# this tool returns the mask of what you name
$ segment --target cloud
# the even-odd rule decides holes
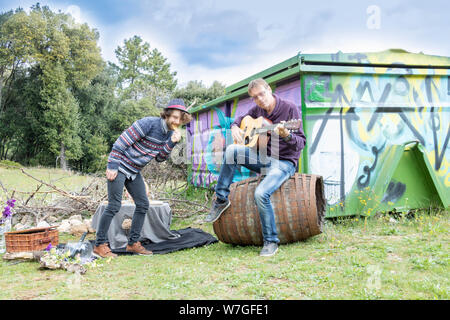
[[[137,34],[153,48],[157,48],[171,64],[171,70],[176,72],[180,84],[193,80],[200,80],[207,85],[217,80],[229,85],[270,67],[301,52],[308,53],[364,52],[385,50],[393,47],[415,52],[422,51],[427,54],[450,55],[450,44],[446,38],[450,31],[450,25],[447,20],[449,5],[446,0],[426,2],[399,0],[346,0],[339,2],[329,2],[294,0],[279,0],[275,2],[268,0],[249,1],[235,0],[220,1],[210,0],[126,0],[62,0],[48,0],[40,6],[49,5],[52,10],[71,11],[75,18],[98,30],[100,35],[99,45],[105,60],[116,62],[114,51],[125,40]],[[381,8],[381,28],[377,30],[367,29],[367,7],[373,3]],[[37,0],[0,0],[0,6],[6,10],[22,7],[29,8]]]
[[[79,23],[82,22],[81,17],[81,8],[76,5],[69,5],[65,11],[65,12],[69,14],[74,18],[75,22]]]
[[[103,25],[100,30],[100,44],[104,51],[104,58],[112,62],[116,62],[114,51],[118,46],[123,44],[123,40],[139,34],[153,48],[157,48],[171,64],[171,70],[176,72],[180,84],[184,84],[191,80],[202,80],[206,85],[210,85],[215,79],[227,84],[231,84],[239,80],[242,72],[251,68],[259,59],[255,58],[259,54],[258,45],[260,41],[256,20],[246,13],[238,10],[224,10],[215,7],[214,3],[205,0],[197,1],[195,6],[183,1],[159,2],[152,2],[152,10],[142,10],[140,14],[120,23],[120,27],[112,25]]]
[[[143,9],[141,14],[133,17],[133,21],[126,22],[127,27],[134,25],[133,30],[139,30],[139,34],[147,34],[152,41],[158,43],[164,42],[166,47],[183,57],[186,63],[199,66],[206,66],[210,68],[218,68],[246,62],[257,46],[259,40],[256,19],[244,11],[233,9],[223,8],[213,1],[203,0],[198,0],[193,2],[179,1],[172,1],[168,2],[160,1],[152,2],[152,9],[148,8],[147,4],[143,5]]]
[[[176,45],[177,49],[185,58],[187,63],[215,68],[240,64],[248,62],[256,48],[259,40],[259,36],[255,20],[245,13],[233,10],[227,10],[211,13],[197,13],[193,15],[186,27],[185,33],[188,37],[183,41]]]

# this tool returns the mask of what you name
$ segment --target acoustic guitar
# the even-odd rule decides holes
[[[242,145],[252,148],[258,145],[258,141],[261,134],[265,133],[269,133],[275,129],[277,125],[281,124],[282,126],[291,131],[294,131],[299,129],[301,125],[302,119],[296,119],[290,120],[286,122],[273,124],[270,120],[263,117],[259,117],[255,119],[248,115],[242,119],[240,127],[244,132],[243,137],[243,141]]]

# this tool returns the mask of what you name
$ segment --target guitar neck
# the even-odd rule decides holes
[[[271,125],[270,125],[259,128],[255,130],[255,134],[258,134],[266,132],[273,131],[279,123]],[[288,125],[283,127],[287,127],[289,129],[296,130],[299,128],[296,126]]]
[[[270,131],[273,131],[277,125],[278,124],[273,124],[275,125],[271,125],[263,127],[256,129],[256,132],[254,133],[258,134]]]

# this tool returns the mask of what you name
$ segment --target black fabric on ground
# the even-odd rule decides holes
[[[200,229],[194,228],[188,228],[177,230],[170,230],[173,232],[180,234],[180,238],[172,239],[157,243],[153,243],[149,240],[145,239],[141,239],[141,243],[146,249],[151,251],[155,254],[164,254],[181,250],[189,248],[199,247],[211,244],[218,242],[216,238],[210,234]],[[125,254],[135,254],[133,253],[126,252],[126,247],[118,248],[119,249],[112,250],[112,252],[120,255]]]

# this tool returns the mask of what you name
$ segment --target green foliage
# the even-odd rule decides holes
[[[175,97],[184,99],[186,105],[188,106],[195,102],[194,106],[203,104],[220,96],[224,95],[225,91],[225,86],[218,81],[214,81],[210,87],[206,87],[201,81],[189,81],[186,86],[182,88],[178,88],[174,93]]]
[[[146,97],[156,99],[159,91],[171,91],[175,89],[177,81],[175,80],[176,72],[170,72],[170,64],[155,47],[152,51],[149,43],[143,41],[140,37],[136,35],[129,39],[123,41],[123,46],[118,47],[115,52],[119,65],[111,64],[117,72],[118,77],[119,95],[124,99],[132,99],[136,101]]]
[[[104,64],[103,68],[99,74],[92,80],[91,85],[75,90],[74,93],[79,105],[80,123],[79,135],[82,141],[81,145],[82,157],[78,160],[74,162],[77,169],[84,172],[90,172],[103,171],[106,166],[107,157],[106,156],[109,151],[109,137],[111,130],[109,119],[117,109],[118,101],[114,95],[115,83],[116,79],[112,69]]]
[[[41,132],[43,133],[44,139],[48,144],[48,150],[55,156],[61,155],[63,146],[65,149],[65,155],[70,159],[77,159],[81,156],[80,139],[78,135],[79,127],[79,122],[78,103],[66,87],[61,85],[64,81],[65,74],[63,68],[58,64],[47,67],[43,70],[44,86],[41,91],[41,103],[43,111],[41,125],[42,127]]]
[[[169,100],[172,92],[175,88],[177,82],[175,78],[176,72],[170,72],[170,64],[155,47],[152,51],[149,44],[145,42],[138,35],[131,38],[124,40],[123,45],[118,47],[115,51],[119,65],[110,63],[111,69],[116,73],[117,79],[116,85],[119,98],[119,103],[114,111],[110,113],[109,120],[109,127],[108,141],[111,146],[119,135],[135,121],[141,118],[149,116],[159,116],[162,107],[164,107]]]
[[[112,145],[119,135],[135,121],[145,116],[159,116],[162,109],[172,97],[182,97],[188,105],[195,101],[198,105],[223,94],[225,87],[216,81],[208,88],[198,81],[189,82],[186,87],[177,89],[176,72],[170,71],[171,65],[158,49],[152,48],[138,36],[127,39],[116,49],[117,65],[102,60],[98,43],[99,33],[85,24],[76,23],[69,14],[51,11],[48,7],[35,4],[28,13],[21,8],[0,14],[0,160],[14,160],[25,165],[66,166],[85,172],[103,171]]]
[[[91,30],[86,24],[77,24],[70,15],[52,12],[47,6],[41,7],[37,3],[28,14],[21,10],[2,15],[0,27],[0,83],[3,83],[0,104],[0,120],[10,125],[0,132],[0,139],[4,147],[0,156],[6,159],[9,149],[14,149],[12,158],[16,157],[27,162],[34,158],[43,164],[53,164],[56,157],[60,157],[62,164],[66,164],[66,160],[76,160],[82,156],[80,133],[80,116],[78,102],[73,95],[74,89],[87,87],[100,69],[102,60],[100,54],[100,49],[97,44],[98,34],[95,30]],[[23,92],[18,90],[21,83],[26,85]]]
[[[2,167],[9,168],[11,167],[16,168],[20,168],[23,166],[20,163],[8,160],[0,160],[0,166]]]

